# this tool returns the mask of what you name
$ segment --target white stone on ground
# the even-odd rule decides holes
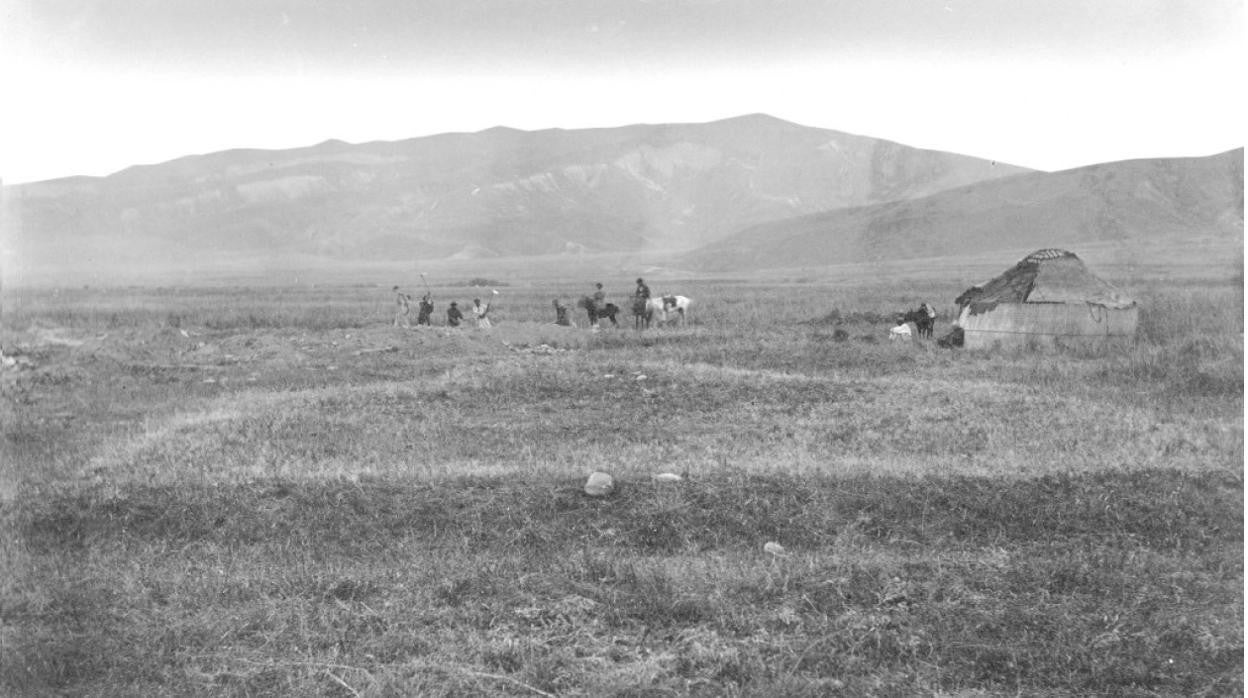
[[[763,548],[765,552],[774,556],[781,557],[786,556],[787,554],[784,548],[779,543],[772,541],[766,542]]]
[[[605,496],[611,493],[614,488],[614,483],[612,477],[608,474],[601,472],[595,472],[590,475],[585,484],[584,491],[587,495],[596,497]]]

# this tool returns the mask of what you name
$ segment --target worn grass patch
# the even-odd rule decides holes
[[[879,319],[916,301],[954,295],[962,285],[701,282],[677,289],[699,300],[688,328],[589,332],[546,325],[552,288],[509,287],[494,331],[391,328],[383,288],[87,290],[18,293],[0,335],[7,362],[0,379],[0,693],[19,695],[986,695],[1242,695],[1242,526],[1243,402],[1242,287],[1203,278],[1186,286],[1144,286],[1140,341],[1124,351],[948,352],[925,343],[888,343]],[[621,486],[606,499],[587,499],[579,487],[590,470],[609,470]],[[679,483],[655,483],[658,471],[686,474]]]
[[[1242,494],[1237,484],[1214,476],[1155,471],[1050,477],[1016,483],[988,478],[819,478],[741,473],[675,483],[627,482],[608,499],[589,499],[573,481],[517,483],[489,478],[444,484],[278,482],[220,487],[136,487],[105,495],[81,493],[4,513],[17,535],[4,617],[12,642],[4,673],[9,690],[89,692],[99,684],[139,692],[338,694],[345,684],[360,693],[484,691],[722,693],[927,692],[974,687],[992,691],[1166,694],[1239,691],[1241,676]],[[787,555],[774,558],[761,550],[764,541],[782,542]]]

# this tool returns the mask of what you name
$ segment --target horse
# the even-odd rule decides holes
[[[919,338],[929,338],[933,337],[934,319],[929,314],[921,309],[905,311],[900,316],[904,322],[913,322],[916,327]]]
[[[614,303],[605,303],[602,307],[598,307],[592,297],[584,296],[577,301],[577,306],[587,311],[590,327],[596,326],[599,319],[604,318],[609,319],[614,327],[618,327],[618,323],[616,317],[620,310]]]
[[[691,299],[678,295],[669,294],[649,299],[648,305],[651,315],[657,317],[660,325],[664,325],[675,322],[683,325],[686,319],[686,311],[691,303]]]
[[[639,296],[634,299],[632,306],[632,311],[635,323],[635,329],[644,329],[649,327],[653,316],[653,312],[651,305],[655,299],[648,299]]]

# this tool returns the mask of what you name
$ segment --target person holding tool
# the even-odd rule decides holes
[[[431,325],[431,316],[434,310],[434,306],[431,300],[431,290],[423,273],[420,273],[421,279],[426,288],[426,293],[419,302],[418,307],[417,325]]]
[[[395,327],[411,327],[408,317],[410,312],[410,306],[411,296],[402,291],[399,286],[395,285],[393,289],[396,300],[396,312],[393,323]]]
[[[479,299],[474,299],[472,311],[477,323],[477,327],[485,329],[492,327],[488,314],[492,303],[488,302],[483,305]],[[498,290],[492,290],[492,295],[498,295]]]

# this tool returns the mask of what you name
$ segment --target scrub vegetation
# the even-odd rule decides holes
[[[686,281],[671,288],[696,300],[688,327],[633,330],[554,327],[551,298],[583,295],[582,282],[512,283],[497,300],[493,330],[391,327],[389,286],[5,290],[0,525],[0,692],[15,695],[898,695],[1228,695],[1243,694],[1243,279],[1152,280],[1130,289],[1143,306],[1140,339],[1128,347],[1040,352],[967,352],[887,340],[888,319],[900,309],[954,297],[962,288],[923,279],[851,284],[813,279]],[[582,494],[583,479],[596,469],[613,474],[619,486],[604,499]],[[467,290],[434,288],[438,325],[449,300],[470,301]]]

